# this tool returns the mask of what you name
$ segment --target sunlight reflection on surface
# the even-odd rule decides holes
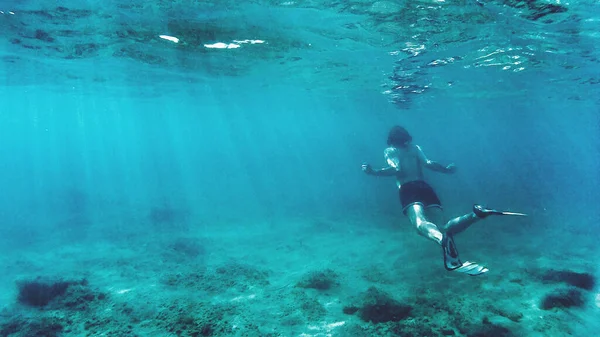
[[[179,39],[176,37],[165,35],[159,35],[160,38],[163,39],[176,43],[179,43]]]
[[[242,44],[262,44],[266,42],[262,40],[250,40],[246,39],[244,40],[233,40],[234,43],[227,43],[219,42],[211,44],[204,44],[204,47],[208,48],[217,49],[235,49],[240,48]]]

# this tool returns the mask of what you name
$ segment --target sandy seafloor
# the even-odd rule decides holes
[[[189,220],[189,226],[176,229],[147,225],[147,231],[125,226],[119,230],[108,232],[99,226],[86,228],[86,238],[72,243],[73,238],[53,230],[52,239],[34,241],[30,245],[3,252],[1,270],[2,336],[593,336],[600,326],[600,296],[595,289],[580,289],[553,273],[560,270],[595,275],[598,258],[596,235],[568,230],[540,232],[534,217],[523,219],[491,218],[475,225],[456,239],[462,258],[487,264],[491,272],[478,278],[443,270],[440,249],[415,233],[405,217],[345,214],[335,218],[285,218],[260,221],[230,220],[208,226]],[[34,308],[18,303],[18,282],[37,278],[44,282],[50,280],[87,281],[76,285],[44,307]],[[387,310],[386,302],[412,307],[407,316],[387,322],[373,323],[362,320],[360,306],[373,294],[385,302],[380,309]],[[570,291],[584,301],[573,307],[542,310],[540,306],[544,296]],[[316,282],[317,286],[330,289],[307,288],[307,280]],[[344,307],[358,307],[354,314],[344,313]],[[321,279],[309,279],[316,274]]]

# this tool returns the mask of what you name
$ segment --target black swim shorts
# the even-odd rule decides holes
[[[441,203],[438,197],[432,187],[424,181],[420,180],[416,180],[402,184],[399,193],[400,199],[403,209],[403,213],[406,214],[408,207],[414,204],[421,204],[424,208],[437,207],[441,208]]]

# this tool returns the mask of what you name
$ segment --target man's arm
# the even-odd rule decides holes
[[[428,159],[422,150],[418,145],[416,145],[416,149],[418,153],[418,156],[419,160],[423,166],[433,171],[444,173],[453,173],[456,171],[456,167],[454,164],[450,164],[446,166],[444,166],[437,162]]]
[[[362,166],[362,170],[367,174],[377,176],[395,176],[399,173],[398,172],[395,168],[391,167],[392,166],[379,169],[374,169],[368,164],[363,164]]]

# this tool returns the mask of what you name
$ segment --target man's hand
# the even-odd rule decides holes
[[[448,165],[447,164],[446,169],[448,173],[452,173],[456,172],[456,165],[453,163],[452,163]]]
[[[362,165],[362,169],[365,173],[370,175],[374,173],[374,171],[372,167],[368,164],[367,163],[363,163]]]

